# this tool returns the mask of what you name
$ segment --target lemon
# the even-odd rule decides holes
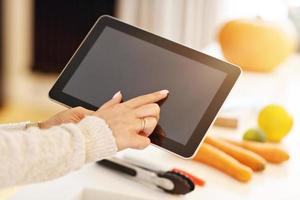
[[[244,133],[243,139],[246,140],[254,141],[259,142],[266,142],[266,136],[261,130],[253,128],[249,129]]]
[[[280,142],[290,131],[293,125],[293,119],[285,109],[285,108],[279,105],[272,104],[263,108],[260,112],[258,118],[258,124],[260,128],[266,135],[268,140],[272,142]]]

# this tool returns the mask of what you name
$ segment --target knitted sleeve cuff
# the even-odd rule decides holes
[[[115,139],[113,135],[112,131],[104,120],[95,116],[87,116],[82,120],[80,121],[78,125],[85,137],[86,161],[86,163],[100,160],[104,158],[112,155],[116,153],[117,151],[117,147]]]

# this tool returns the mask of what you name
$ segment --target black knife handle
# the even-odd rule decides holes
[[[100,161],[97,161],[97,164],[101,166],[103,166],[107,168],[112,169],[117,171],[122,172],[128,175],[132,176],[136,176],[137,174],[136,170],[133,169],[128,167],[112,161],[107,159],[104,159]]]

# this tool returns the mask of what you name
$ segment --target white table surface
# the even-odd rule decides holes
[[[299,183],[300,175],[300,137],[299,126],[300,110],[299,106],[300,98],[300,55],[295,55],[290,58],[274,72],[270,74],[258,74],[248,73],[243,75],[223,108],[223,113],[227,112],[240,117],[241,123],[238,130],[233,130],[214,128],[210,130],[210,134],[239,138],[244,130],[254,125],[257,112],[259,108],[265,104],[274,102],[284,104],[294,116],[295,121],[295,125],[289,136],[284,140],[283,145],[290,153],[291,159],[287,162],[281,165],[274,165],[268,164],[264,172],[255,174],[249,183],[241,183],[216,170],[199,163],[178,158],[152,146],[142,151],[128,150],[120,154],[129,154],[163,165],[161,166],[179,167],[193,173],[204,179],[206,183],[205,187],[198,187],[190,194],[183,196],[175,196],[167,194],[157,189],[135,182],[120,174],[100,167],[95,164],[87,165],[78,171],[56,180],[44,183],[27,186],[22,188],[14,195],[13,200],[29,199],[36,200],[49,200],[47,199],[67,200],[72,198],[76,194],[84,188],[92,188],[134,195],[148,199],[202,199],[213,200],[228,199],[232,200],[241,199],[270,199],[274,200],[293,199],[300,199],[300,187]]]

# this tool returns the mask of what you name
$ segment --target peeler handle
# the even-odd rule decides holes
[[[158,176],[157,173],[144,169],[129,163],[119,158],[115,157],[110,157],[112,158],[102,160],[97,162],[97,164],[113,170],[118,171],[133,177],[138,180],[153,184],[161,188],[163,188],[167,190],[171,190],[175,187],[174,186],[173,182],[167,178],[163,178]]]
[[[98,161],[97,164],[113,170],[121,172],[131,176],[136,176],[137,174],[136,170],[135,170],[124,165],[120,164],[116,162],[111,161],[107,159],[103,159],[105,160]]]

